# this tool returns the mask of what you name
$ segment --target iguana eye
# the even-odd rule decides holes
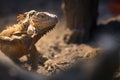
[[[37,16],[37,17],[42,19],[46,17],[46,15],[42,13],[38,13]]]
[[[43,15],[39,16],[42,18],[45,18],[45,16]]]
[[[43,13],[42,15],[38,16],[42,19],[46,18],[46,17]]]

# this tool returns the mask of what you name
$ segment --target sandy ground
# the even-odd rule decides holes
[[[38,42],[36,45],[38,49],[38,51],[42,54],[48,59],[44,64],[44,66],[40,66],[40,69],[39,67],[38,72],[49,75],[53,75],[60,71],[63,71],[71,66],[72,66],[72,64],[84,58],[90,58],[95,56],[100,50],[99,48],[94,48],[86,44],[79,44],[81,45],[73,44],[68,44],[64,43],[63,38],[65,31],[65,27],[64,29],[63,25],[58,24],[54,30],[49,33],[40,40]]]

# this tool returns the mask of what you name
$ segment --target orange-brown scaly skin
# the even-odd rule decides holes
[[[14,25],[9,27],[1,32],[0,35],[0,48],[2,52],[3,52],[12,59],[14,60],[19,58],[23,56],[24,55],[29,54],[31,55],[32,63],[33,68],[35,68],[37,64],[36,65],[38,53],[36,49],[35,44],[40,38],[50,30],[54,28],[54,27],[57,23],[57,16],[53,14],[51,14],[47,12],[38,12],[34,10],[32,10],[28,12],[23,13],[25,14],[20,14],[18,17],[18,23]]]

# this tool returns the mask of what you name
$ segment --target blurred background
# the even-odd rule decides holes
[[[10,15],[14,15],[14,14],[16,15],[20,13],[22,13],[26,11],[32,10],[33,9],[41,11],[47,11],[55,13],[58,15],[62,15],[61,5],[62,1],[63,0],[33,0],[35,1],[31,0],[1,0],[0,3],[0,17],[2,17]],[[100,19],[105,19],[115,15],[118,15],[120,12],[120,0],[99,0],[99,19],[102,20]],[[1,18],[0,20],[1,22]]]
[[[47,11],[52,12],[61,13],[61,6],[60,8],[62,0],[33,0],[35,1],[31,0],[21,0],[23,1],[19,0],[15,1],[17,0],[1,0],[0,5],[0,10],[1,8],[0,14],[3,15],[17,14],[20,13],[34,9],[36,10],[43,11]]]

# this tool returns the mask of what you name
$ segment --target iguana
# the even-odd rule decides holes
[[[11,26],[10,26],[4,30],[0,33],[0,48],[2,52],[3,52],[12,59],[14,60],[19,58],[23,56],[23,55],[30,54],[33,62],[32,61],[32,66],[34,67],[38,66],[36,65],[37,59],[37,51],[35,45],[35,44],[41,37],[52,29],[54,28],[58,21],[57,16],[53,14],[51,14],[47,12],[38,12],[34,10],[33,10],[26,12],[22,14],[19,14],[17,18],[18,22],[18,23]]]

